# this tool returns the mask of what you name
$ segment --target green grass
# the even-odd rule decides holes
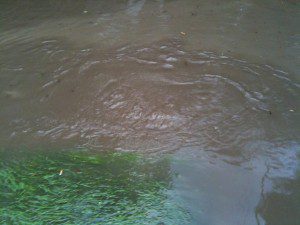
[[[188,224],[189,215],[180,205],[171,189],[172,177],[168,158],[152,159],[136,154],[120,153],[92,153],[88,151],[57,151],[49,153],[38,151],[31,153],[27,150],[16,153],[2,150],[0,169],[0,224],[160,224]],[[63,170],[62,176],[58,174]]]

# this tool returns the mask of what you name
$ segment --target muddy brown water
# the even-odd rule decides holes
[[[192,1],[163,1],[129,0],[125,1],[19,1],[1,2],[0,73],[0,141],[3,148],[54,146],[63,148],[86,147],[98,151],[111,150],[152,154],[171,154],[174,158],[171,169],[179,175],[173,178],[174,190],[179,193],[192,217],[191,224],[300,224],[299,171],[300,118],[299,37],[300,6],[298,1]]]

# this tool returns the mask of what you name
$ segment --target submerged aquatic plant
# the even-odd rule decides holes
[[[62,151],[49,153],[41,152],[18,154],[8,160],[2,156],[0,176],[0,224],[7,224],[187,224],[189,219],[188,214],[179,204],[171,190],[171,176],[168,159],[147,159],[142,156],[130,153],[93,153],[86,151]]]

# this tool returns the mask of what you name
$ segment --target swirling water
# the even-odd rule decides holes
[[[43,219],[45,223],[104,224],[294,224],[299,223],[299,133],[300,88],[299,69],[299,3],[291,1],[274,2],[244,1],[130,1],[115,1],[41,2],[37,1],[2,3],[1,16],[4,22],[0,37],[1,51],[0,89],[1,115],[0,141],[3,151],[2,164],[3,194],[13,196],[1,202],[3,222],[37,222]],[[30,206],[37,214],[20,214],[20,209],[11,207],[17,202]],[[73,192],[57,205],[48,199],[61,199],[51,191],[56,189],[60,192]],[[44,190],[22,191],[40,182],[44,182]],[[142,155],[146,162],[126,160],[128,155]],[[80,203],[74,203],[77,188],[82,197]],[[44,200],[44,205],[39,205],[30,198],[34,195],[39,197],[37,201]],[[83,203],[89,208],[76,217],[76,212],[81,211]],[[109,152],[124,155],[125,160],[120,156],[105,156]],[[102,183],[113,192],[109,193],[98,186]],[[23,159],[24,150],[31,160]],[[123,185],[125,179],[130,180],[128,187]],[[55,177],[61,168],[65,173]],[[135,180],[139,180],[144,186],[138,186]],[[24,168],[19,168],[17,164],[24,164]],[[56,180],[64,176],[65,181]],[[51,213],[58,216],[46,217]],[[73,203],[76,211],[71,211]],[[176,205],[172,209],[166,205]],[[120,179],[119,183],[110,182]],[[96,205],[104,203],[105,207]],[[82,173],[91,176],[86,178]]]

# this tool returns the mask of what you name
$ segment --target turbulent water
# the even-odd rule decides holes
[[[21,148],[33,149],[46,148],[89,149],[95,152],[109,151],[143,153],[163,157],[171,154],[172,160],[165,170],[172,174],[169,190],[181,200],[181,207],[187,211],[190,217],[189,221],[177,220],[178,224],[296,224],[300,222],[299,214],[300,206],[299,180],[300,118],[299,37],[300,4],[296,1],[174,1],[163,1],[130,0],[126,1],[65,1],[14,1],[1,3],[0,72],[0,146],[6,152]],[[157,224],[159,220],[150,219],[146,224]],[[98,223],[87,219],[82,223]],[[81,223],[72,218],[71,223]],[[177,223],[170,219],[170,224]],[[8,206],[2,203],[4,209]]]

